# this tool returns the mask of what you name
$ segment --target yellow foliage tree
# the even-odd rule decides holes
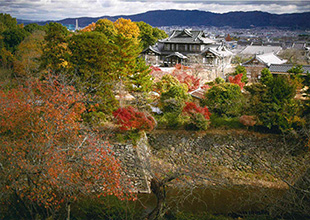
[[[84,32],[87,32],[94,31],[96,27],[96,23],[91,23],[91,24],[87,26],[80,31]]]
[[[139,28],[136,23],[133,22],[129,19],[120,18],[114,22],[114,25],[118,33],[124,37],[134,39],[138,42],[138,38],[140,34],[140,32]]]

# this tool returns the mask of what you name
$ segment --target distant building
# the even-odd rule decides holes
[[[280,46],[270,46],[272,45],[264,46],[254,45],[250,45],[248,46],[239,53],[242,55],[257,55],[271,53],[278,54],[282,49],[282,47]]]
[[[273,64],[283,64],[287,62],[287,60],[279,59],[281,58],[277,57],[274,53],[268,53],[266,54],[256,55],[251,59],[250,60],[243,63],[241,64],[246,68],[247,72],[247,77],[251,80],[249,81],[255,82],[258,78],[259,80],[261,72],[264,68],[268,68]]]

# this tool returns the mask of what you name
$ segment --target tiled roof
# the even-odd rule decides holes
[[[278,57],[273,53],[267,53],[269,54],[256,55],[251,59],[243,63],[242,64],[242,65],[247,66],[247,65],[251,66],[252,65],[248,63],[250,63],[254,60],[256,59],[257,60],[261,63],[267,66],[270,66],[272,64],[283,64],[287,62],[287,60],[283,60]]]
[[[155,44],[154,46],[150,46],[142,51],[142,53],[144,53],[150,50],[157,54],[161,54],[161,53],[157,46]]]
[[[186,59],[188,58],[184,55],[178,52],[175,52],[167,56],[167,59],[169,57],[176,56],[182,59]]]
[[[260,46],[250,45],[252,46],[248,46],[239,54],[248,55],[260,54],[273,53],[277,53],[282,50],[282,47],[278,46]]]
[[[271,65],[270,65],[269,69],[271,73],[287,73],[287,71],[291,69],[294,65],[290,64],[273,64]],[[304,73],[305,73],[309,72],[310,74],[310,65],[303,65]]]
[[[195,31],[187,29],[183,29],[185,30],[174,30],[170,35],[168,38],[161,40],[158,42],[167,43],[178,43],[197,44],[212,44],[216,43],[215,41],[206,37],[203,31]]]
[[[287,60],[283,60],[281,59],[273,53],[267,53],[269,54],[256,55],[257,59],[269,66],[269,65],[274,64],[283,64],[287,62]]]
[[[205,49],[202,53],[203,54],[207,52],[210,52],[219,57],[226,57],[231,56],[234,54],[223,45],[219,45],[221,46],[211,47],[209,47]]]

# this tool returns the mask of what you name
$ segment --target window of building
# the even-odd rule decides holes
[[[185,45],[184,44],[180,44],[179,47],[179,51],[185,51]]]
[[[169,51],[170,51],[170,44],[165,44],[164,46],[164,50]]]

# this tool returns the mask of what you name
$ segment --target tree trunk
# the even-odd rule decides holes
[[[153,178],[151,181],[151,190],[154,194],[156,196],[157,202],[156,206],[152,212],[148,214],[147,219],[150,220],[155,220],[159,218],[162,214],[165,203],[165,199],[166,197],[165,193],[164,186],[161,181],[156,180],[158,179]]]
[[[71,204],[69,201],[67,208],[67,220],[70,220]]]

